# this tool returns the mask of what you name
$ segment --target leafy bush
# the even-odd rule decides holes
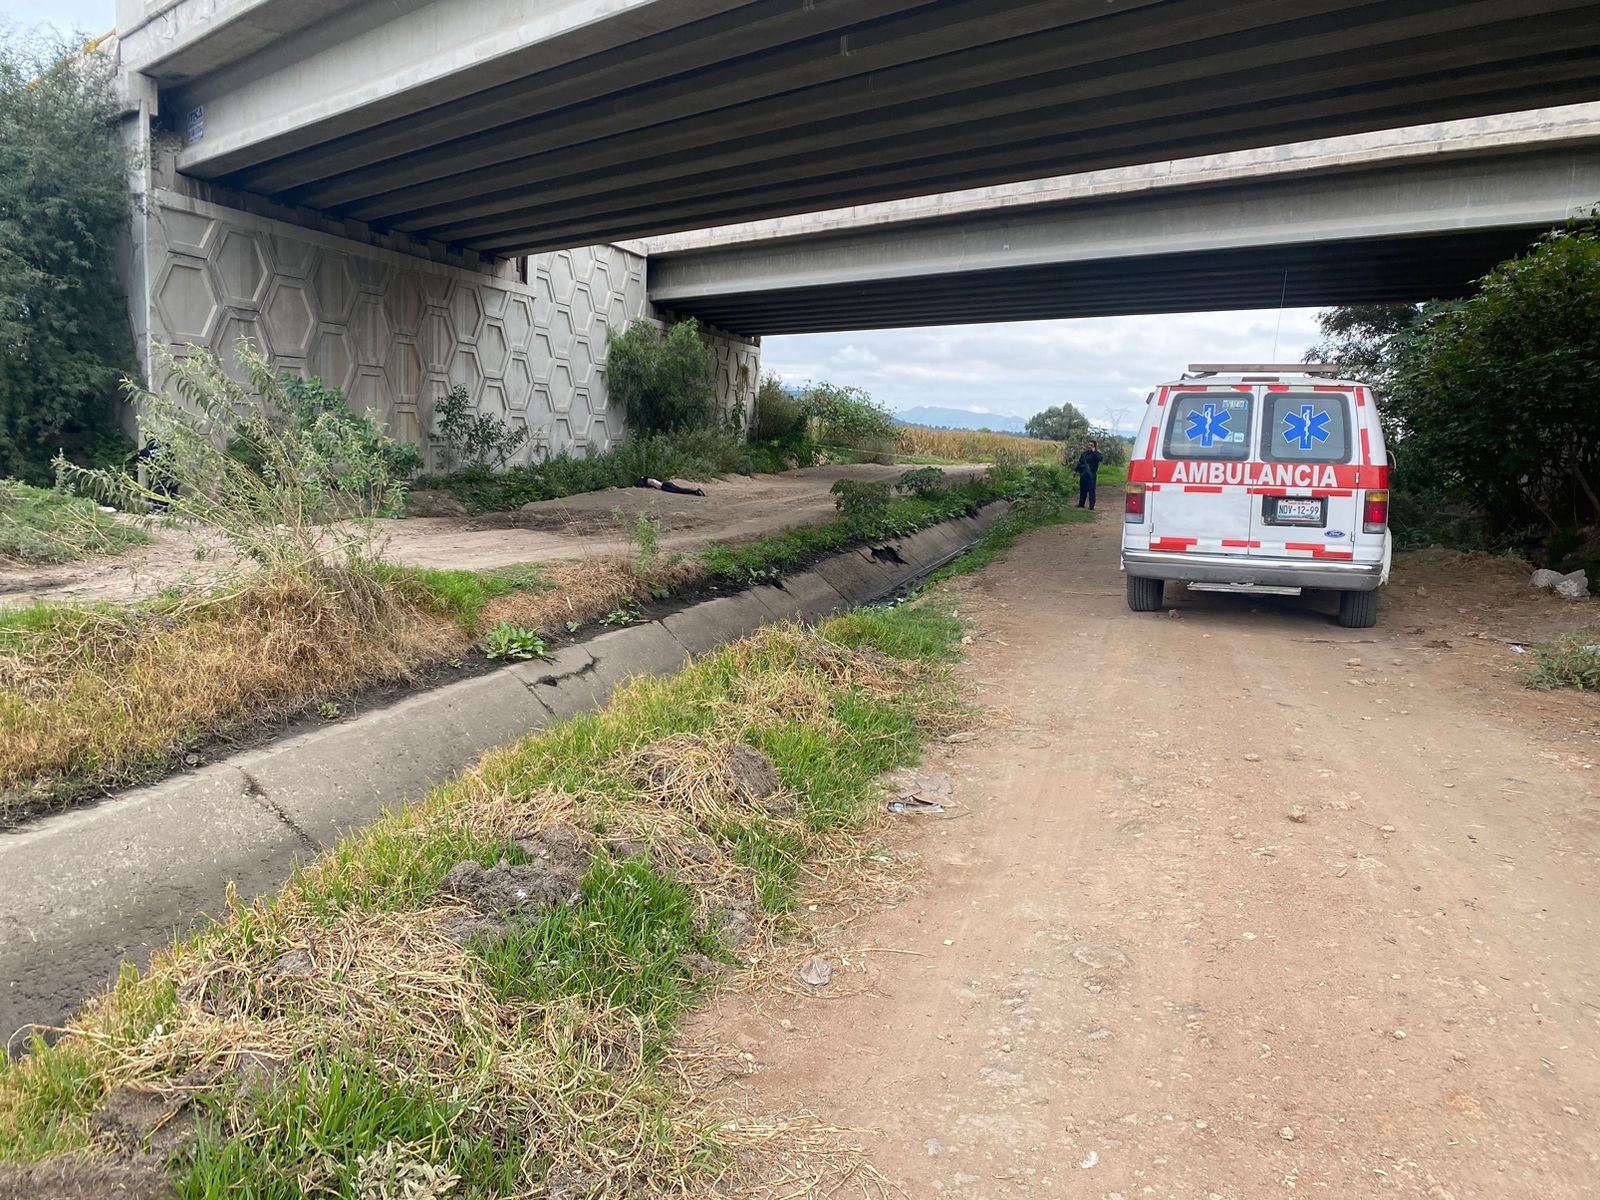
[[[1096,441],[1103,458],[1103,466],[1118,467],[1126,467],[1130,460],[1130,442],[1102,428],[1095,428],[1090,431],[1089,437]]]
[[[1496,544],[1535,544],[1557,528],[1600,521],[1600,404],[1595,404],[1595,364],[1600,361],[1600,226],[1590,218],[1544,238],[1525,255],[1506,261],[1484,278],[1470,298],[1422,306],[1368,306],[1324,312],[1322,354],[1344,355],[1345,369],[1383,392],[1382,414],[1390,448],[1396,459],[1394,492],[1432,493],[1476,506]]]
[[[892,498],[888,482],[841,479],[835,482],[830,490],[836,498],[836,509],[848,520],[870,519],[880,516],[886,511]]]
[[[639,434],[668,433],[707,427],[715,423],[714,355],[700,338],[697,321],[688,319],[673,325],[664,337],[652,322],[637,319],[623,332],[609,334],[606,376],[609,396],[622,409],[631,428]]]
[[[128,186],[130,159],[117,131],[119,105],[111,57],[73,54],[67,43],[30,42],[7,29],[0,41],[0,473],[42,484],[49,482],[52,455],[65,448],[76,461],[92,462],[99,443],[116,438],[118,383],[138,368],[123,293],[117,282],[117,247],[133,208]]]
[[[359,511],[371,511],[390,516],[404,515],[403,492],[396,498],[388,496],[389,485],[413,477],[423,464],[421,452],[414,444],[389,438],[382,424],[368,414],[355,415],[339,388],[326,386],[317,376],[305,379],[284,372],[277,377],[292,435],[309,449],[308,464],[319,461],[335,493],[354,498]],[[261,449],[247,437],[240,441],[240,451],[261,461]]]
[[[502,468],[529,437],[527,426],[510,427],[495,414],[472,412],[469,394],[464,386],[456,385],[435,406],[436,434],[444,442],[452,467],[469,470],[490,470]]]
[[[753,441],[792,445],[807,441],[808,407],[804,398],[788,391],[777,376],[769,373],[762,376],[757,394],[752,435]]]
[[[513,625],[503,619],[485,636],[484,647],[486,658],[513,661],[525,661],[535,659],[546,659],[550,657],[548,645],[536,631]]]
[[[318,383],[277,375],[242,337],[235,351],[250,387],[234,382],[212,355],[195,348],[182,360],[159,354],[169,396],[128,383],[125,388],[138,409],[148,446],[155,447],[152,469],[143,481],[125,469],[83,469],[57,458],[58,475],[81,491],[129,508],[155,504],[188,521],[216,529],[243,555],[272,570],[321,571],[330,553],[343,555],[349,563],[366,557],[371,535],[359,525],[338,524],[340,518],[403,511],[407,484],[395,473],[417,463],[416,448],[390,442],[371,418],[354,416],[337,393]],[[228,433],[234,435],[229,450],[218,449]]]
[[[817,439],[827,445],[852,447],[864,449],[885,448],[892,442],[896,427],[892,414],[861,389],[822,382],[809,385],[802,397],[807,416],[814,426]]]
[[[0,563],[13,562],[34,565],[54,564],[73,561],[95,553],[114,553],[149,540],[143,532],[102,512],[92,501],[63,492],[36,488],[17,481],[0,479]]]
[[[928,466],[908,470],[900,476],[895,485],[896,490],[902,494],[913,494],[926,499],[942,487],[945,479],[945,472],[938,467]]]

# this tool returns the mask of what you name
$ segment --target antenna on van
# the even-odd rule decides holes
[[[1277,324],[1275,331],[1274,340],[1271,357],[1275,360],[1281,332],[1282,318],[1286,299],[1287,285],[1289,270],[1285,268],[1283,278]]]

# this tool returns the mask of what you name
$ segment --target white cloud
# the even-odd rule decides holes
[[[1296,361],[1319,338],[1313,309],[1299,309],[1100,318],[770,337],[763,339],[762,366],[791,383],[819,380],[862,387],[894,411],[929,405],[1024,416],[1069,400],[1097,422],[1113,423],[1120,413],[1124,431],[1135,418],[1149,389],[1198,361]]]

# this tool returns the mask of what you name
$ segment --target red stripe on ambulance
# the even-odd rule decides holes
[[[1150,549],[1160,551],[1185,551],[1198,543],[1196,538],[1153,538],[1150,543]]]

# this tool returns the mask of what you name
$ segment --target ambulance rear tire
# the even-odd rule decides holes
[[[1368,591],[1344,591],[1340,593],[1338,621],[1341,626],[1347,628],[1371,628],[1377,623],[1378,597],[1376,589]]]
[[[1126,581],[1128,607],[1134,612],[1152,612],[1161,610],[1165,581],[1160,579],[1129,576]]]

